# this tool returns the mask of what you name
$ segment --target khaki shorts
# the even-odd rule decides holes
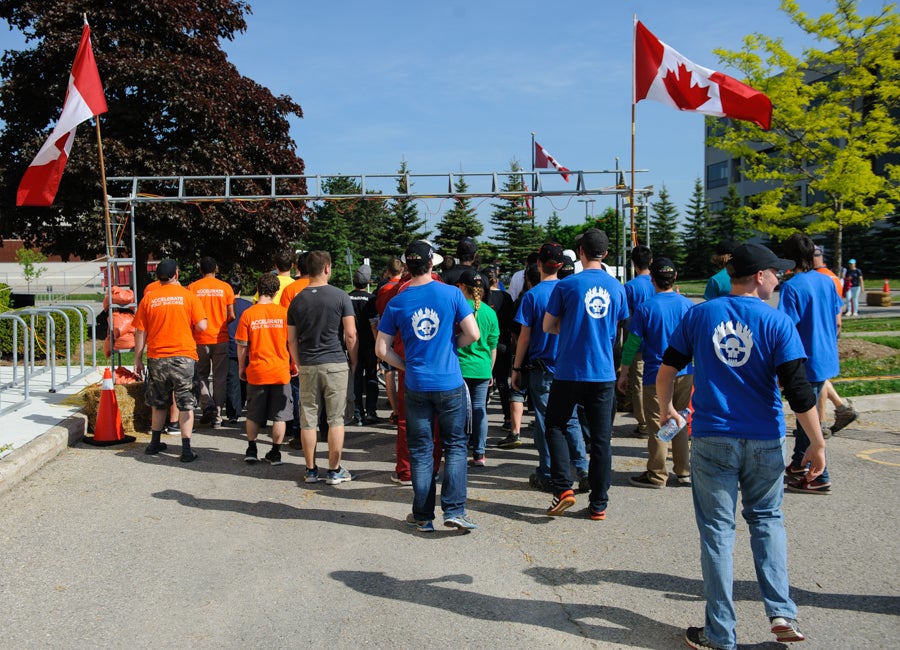
[[[193,384],[195,365],[195,360],[189,357],[178,357],[150,358],[147,362],[147,378],[145,384],[145,399],[150,406],[157,409],[168,409],[172,402],[172,393],[175,393],[175,403],[180,411],[192,411],[196,406],[197,402],[193,390]]]
[[[349,374],[349,366],[345,363],[330,363],[310,366],[300,366],[298,370],[300,405],[300,423],[302,429],[317,429],[320,404],[324,404],[329,427],[344,426],[344,422]]]

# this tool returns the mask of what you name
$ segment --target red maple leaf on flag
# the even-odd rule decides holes
[[[681,62],[675,71],[668,70],[663,80],[665,86],[672,99],[681,110],[694,110],[701,106],[709,100],[708,86],[694,85],[692,72]]]

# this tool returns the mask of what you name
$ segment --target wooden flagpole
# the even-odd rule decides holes
[[[635,195],[634,191],[635,185],[635,120],[636,112],[635,108],[636,104],[636,52],[635,45],[637,17],[634,13],[633,18],[632,57],[632,92],[631,115],[631,174],[629,195],[630,213],[630,229],[632,246],[636,246],[635,227]],[[627,266],[625,263],[623,256],[623,265]]]

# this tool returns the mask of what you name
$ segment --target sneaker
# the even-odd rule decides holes
[[[379,424],[383,421],[379,416],[375,414],[370,414],[372,415],[367,415],[363,417],[363,425],[372,425]]]
[[[688,627],[685,633],[685,641],[688,646],[700,650],[724,650],[723,648],[715,645],[707,639],[704,633],[704,628],[700,627]]]
[[[504,420],[501,426],[501,430],[508,432],[511,432],[511,420]]]
[[[298,450],[302,450],[302,441],[299,435],[297,435],[289,440],[288,445],[291,449]]]
[[[792,481],[788,481],[786,488],[789,491],[799,493],[831,494],[831,481],[823,481],[820,477],[808,482],[805,477]]]
[[[851,401],[847,398],[846,404],[836,408],[835,411],[835,420],[831,427],[831,432],[836,433],[858,418],[858,413],[852,405]]]
[[[649,432],[646,427],[642,427],[638,426],[633,430],[632,435],[633,437],[646,439],[649,438]]]
[[[589,473],[583,470],[578,473],[578,491],[581,493],[586,493],[590,492],[590,488]]]
[[[333,470],[329,469],[327,473],[326,484],[333,485],[339,484],[343,482],[348,482],[352,480],[352,476],[349,470],[339,466],[337,469]]]
[[[435,531],[432,520],[416,520],[413,514],[411,513],[406,516],[406,522],[408,526],[412,527],[421,532],[426,532],[430,533]]]
[[[156,455],[161,451],[165,451],[167,448],[167,444],[162,442],[156,443],[151,442],[145,449],[145,455]]]
[[[195,461],[199,457],[198,454],[192,451],[186,452],[183,451],[180,457],[180,461],[184,463],[189,463]]]
[[[396,474],[391,474],[390,479],[395,484],[402,486],[411,486],[412,484],[411,479],[402,479]]]
[[[459,515],[457,516],[448,517],[444,519],[444,527],[456,528],[460,530],[473,530],[479,527],[465,515]]]
[[[180,427],[178,421],[173,421],[167,423],[163,428],[162,432],[171,435],[180,435]]]
[[[485,455],[481,454],[475,453],[472,460],[470,462],[471,467],[485,467]]]
[[[666,485],[653,482],[648,473],[644,471],[644,473],[629,478],[629,483],[634,486],[639,487],[655,489],[663,489]]]
[[[304,481],[307,483],[315,483],[320,481],[318,467],[310,468],[305,469]]]
[[[212,424],[217,418],[216,408],[209,408],[204,410],[201,417],[199,421],[200,424]]]
[[[271,449],[264,457],[266,461],[270,463],[273,466],[282,465],[282,456],[280,450]]]
[[[506,449],[510,449],[518,447],[522,444],[519,433],[511,433],[508,435],[496,445],[499,448]]]
[[[575,504],[576,501],[573,490],[566,490],[554,497],[550,507],[547,510],[547,516],[561,516],[564,512],[566,510]]]
[[[244,461],[248,463],[256,463],[258,460],[258,456],[257,447],[254,445],[248,447],[245,453]]]
[[[529,485],[534,488],[544,492],[552,492],[553,490],[550,479],[537,474],[538,473],[532,473],[529,478]]]
[[[785,474],[790,478],[802,477],[808,472],[808,468],[806,466],[802,466],[793,462],[785,468]]]
[[[827,439],[826,440],[831,438],[833,434],[833,429],[829,427],[825,426],[821,426],[822,436],[823,434],[823,439]]]
[[[801,642],[806,639],[805,635],[799,630],[796,619],[782,617],[770,617],[771,632],[776,635],[776,641],[783,643]]]
[[[606,519],[606,510],[598,511],[591,507],[588,510],[588,515],[591,520],[597,521],[601,521]]]
[[[389,423],[394,425],[398,424],[399,418],[399,417],[397,413],[391,413],[391,414],[388,419]]]
[[[691,474],[681,476],[676,476],[676,480],[678,484],[683,485],[690,486],[692,483]]]
[[[351,424],[354,426],[363,426],[363,419],[361,415],[357,414],[355,414],[352,419]]]
[[[225,423],[229,426],[233,426],[238,425],[239,421],[238,417],[230,417],[226,419]]]

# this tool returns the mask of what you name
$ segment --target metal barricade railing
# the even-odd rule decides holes
[[[12,322],[12,377],[10,382],[0,383],[0,415],[22,407],[28,405],[31,401],[29,389],[31,370],[29,363],[31,357],[29,344],[30,340],[28,325],[18,313],[6,312],[0,314],[0,320],[8,320]],[[2,403],[3,393],[12,388],[16,387],[19,383],[23,384],[24,392],[22,398],[3,407]],[[20,323],[23,337],[22,345],[23,351],[23,370],[21,379],[18,372],[19,368],[18,357],[19,343],[18,339]]]
[[[69,385],[75,380],[87,374],[92,369],[85,369],[84,360],[85,319],[84,315],[79,308],[59,305],[23,308],[15,312],[21,316],[28,316],[30,320],[30,326],[29,330],[31,341],[30,350],[31,354],[26,363],[32,377],[50,370],[50,392],[55,393],[59,387]],[[62,318],[65,329],[65,335],[64,339],[65,351],[64,355],[66,374],[66,380],[57,385],[56,371],[57,367],[56,342],[56,322],[52,316],[57,313]],[[73,375],[71,362],[72,348],[72,330],[69,313],[77,314],[79,325],[80,363],[81,369],[78,374]],[[36,364],[36,351],[38,346],[36,320],[37,316],[45,316],[46,339],[45,348],[45,367],[39,368]],[[94,366],[96,366],[96,349],[94,355]]]
[[[81,371],[72,379],[77,379],[96,369],[97,365],[97,351],[96,336],[91,336],[92,354],[92,363],[90,368],[86,369],[84,364],[85,354],[86,331],[85,322],[88,312],[91,318],[92,327],[96,328],[96,313],[92,305],[85,303],[73,302],[71,303],[60,303],[52,306],[60,308],[74,310],[79,316],[80,320],[79,337],[79,354]],[[83,316],[81,310],[86,310]]]

